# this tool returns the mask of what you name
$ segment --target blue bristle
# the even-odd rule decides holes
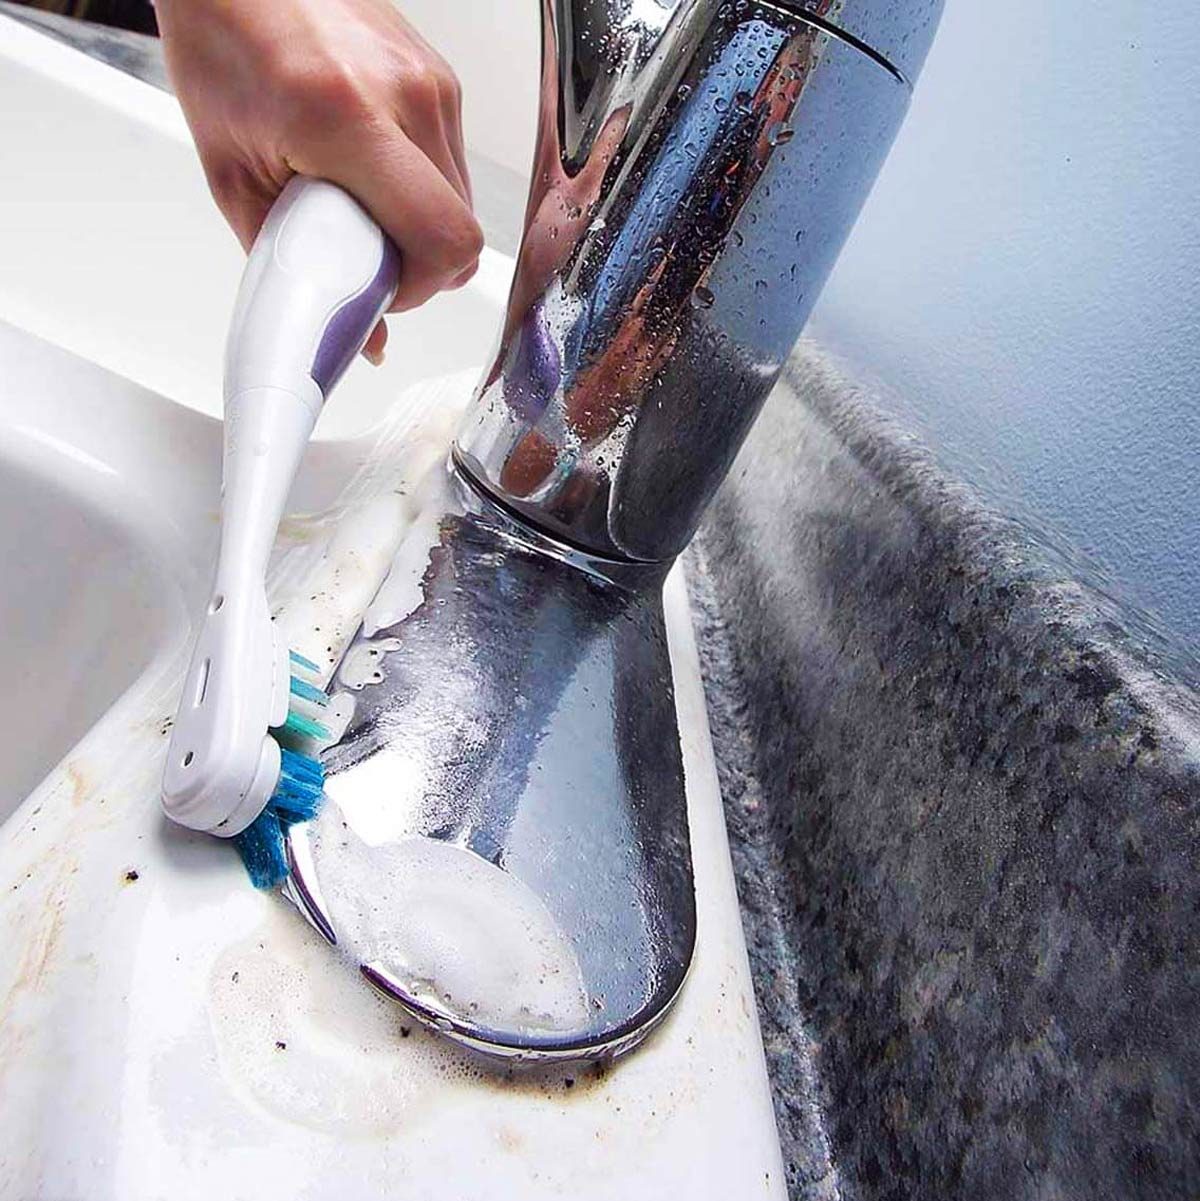
[[[296,676],[290,676],[290,691],[294,695],[324,707],[329,703],[329,697],[322,689]]]
[[[295,651],[289,651],[289,657],[292,663],[312,673],[319,673],[320,669],[317,664]]]
[[[320,761],[309,756],[286,748],[281,748],[281,773],[286,777],[297,777],[324,781],[324,768]]]
[[[286,858],[285,835],[290,824],[310,820],[316,816],[323,794],[325,773],[320,761],[282,745],[280,778],[271,799],[262,813],[247,829],[233,839],[254,885],[262,890],[276,887],[286,879],[289,871]],[[325,726],[304,714],[291,709],[284,724],[275,733],[284,737],[297,735],[306,740],[325,740],[331,735]],[[305,701],[324,707],[330,700],[324,691],[308,681],[293,675],[290,680],[290,692]],[[321,670],[317,664],[295,651],[289,651],[292,665],[319,677]]]
[[[269,804],[254,822],[232,840],[236,846],[252,882],[256,888],[267,889],[275,887],[286,879],[288,871],[284,842],[284,831],[279,817],[273,810],[273,805]]]
[[[296,822],[311,820],[316,815],[322,798],[325,772],[319,761],[281,747],[281,774],[276,790],[266,808],[248,828],[233,839],[253,884],[260,889],[274,888],[286,880],[289,870],[286,857],[284,837],[287,827]]]
[[[281,777],[271,803],[293,820],[307,820],[314,816],[322,795],[324,783],[324,769],[318,761],[285,749],[281,751],[282,764]]]

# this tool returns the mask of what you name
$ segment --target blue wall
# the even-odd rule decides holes
[[[920,432],[949,470],[971,481],[999,508],[1075,547],[1100,579],[1157,613],[1165,627],[1194,646],[1200,630],[1200,8],[1193,0],[1042,0],[950,1],[901,137],[808,328],[879,387],[885,404]]]

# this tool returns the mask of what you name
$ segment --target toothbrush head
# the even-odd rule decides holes
[[[299,748],[308,742],[328,740],[330,732],[311,711],[323,709],[328,703],[328,694],[304,676],[319,673],[317,665],[293,651],[288,655],[292,671],[289,689],[291,703],[285,723],[270,732],[281,743],[279,780],[267,805],[255,820],[233,839],[253,884],[259,889],[271,889],[283,883],[289,874],[285,845],[285,831],[291,824],[310,820],[317,815],[323,795],[325,772],[320,760]]]
[[[265,887],[286,875],[282,846],[285,826],[312,816],[321,794],[324,773],[316,755],[332,739],[323,717],[329,698],[321,687],[321,668],[302,656],[288,651],[272,621],[262,588],[227,589],[217,591],[199,635],[177,713],[164,772],[163,805],[168,816],[187,827],[240,841],[252,876]]]

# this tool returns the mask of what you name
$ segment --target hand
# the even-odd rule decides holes
[[[404,266],[393,310],[415,308],[440,290],[462,286],[475,271],[484,240],[473,214],[461,126],[461,90],[451,69],[387,0],[156,0],[168,70],[193,135],[215,201],[247,251],[274,200],[293,172],[326,179],[341,185],[368,209],[402,252]],[[376,363],[381,359],[387,330],[380,322],[363,352]]]

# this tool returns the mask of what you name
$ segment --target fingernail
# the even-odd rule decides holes
[[[472,264],[455,275],[447,286],[449,290],[453,290],[463,287],[474,277],[478,270],[479,266],[479,261],[477,258]]]
[[[364,357],[373,365],[377,367],[382,365],[384,361],[384,349],[375,350],[364,348],[363,353]]]

